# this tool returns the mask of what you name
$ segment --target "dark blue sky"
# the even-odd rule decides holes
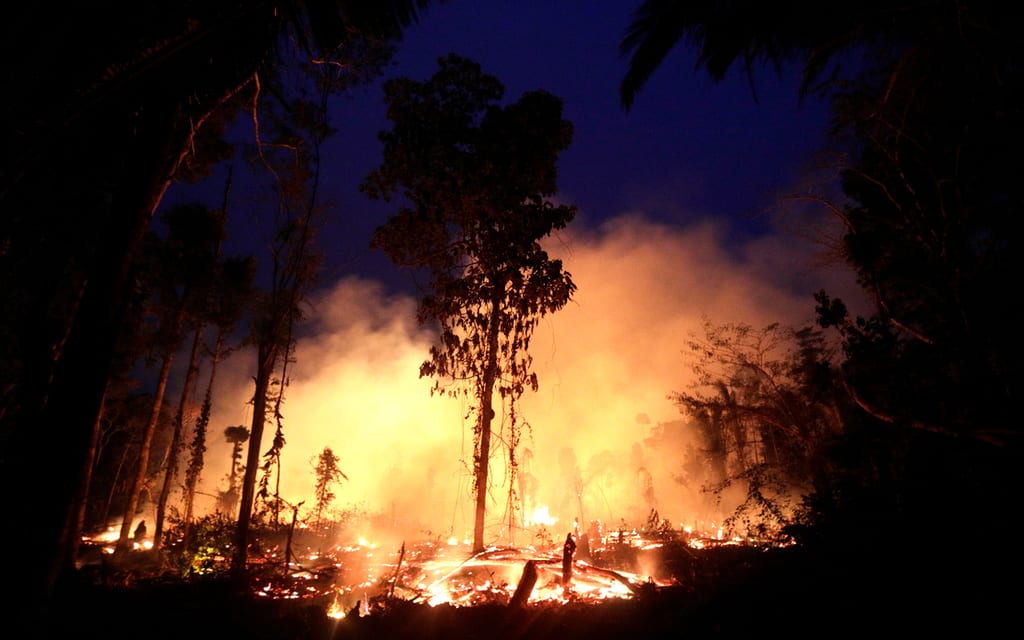
[[[515,101],[526,91],[542,88],[564,99],[564,116],[575,125],[574,141],[559,162],[560,199],[578,205],[580,213],[573,225],[592,227],[625,212],[641,211],[652,220],[685,227],[707,217],[728,221],[737,242],[770,231],[765,213],[778,192],[788,192],[823,144],[828,112],[822,103],[799,103],[795,68],[781,79],[768,69],[756,77],[754,88],[738,71],[719,84],[694,67],[695,51],[681,45],[662,64],[628,113],[620,106],[618,88],[627,64],[618,47],[639,0],[487,1],[451,0],[423,11],[420,23],[409,29],[385,78],[402,76],[425,80],[437,69],[437,59],[452,52],[475,60],[506,86],[505,102]],[[336,99],[331,122],[339,131],[325,150],[327,162],[324,197],[336,209],[319,240],[327,255],[325,281],[351,274],[373,276],[398,285],[408,278],[367,246],[371,232],[395,206],[368,201],[358,190],[358,184],[381,159],[377,132],[390,126],[384,115],[382,80]],[[234,218],[240,228],[248,228],[252,221]]]

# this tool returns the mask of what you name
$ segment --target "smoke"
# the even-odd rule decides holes
[[[798,327],[813,321],[813,292],[822,287],[841,294],[853,291],[852,277],[840,271],[824,271],[814,261],[819,248],[787,238],[764,238],[736,245],[725,228],[706,221],[685,230],[656,223],[639,214],[625,215],[589,230],[584,225],[551,239],[548,249],[571,274],[579,290],[566,308],[542,320],[530,344],[540,391],[524,395],[517,415],[526,424],[518,457],[521,482],[514,488],[524,498],[526,519],[546,507],[557,533],[570,530],[574,518],[602,521],[607,528],[642,525],[652,509],[676,526],[722,517],[699,487],[685,481],[696,446],[668,395],[687,388],[689,372],[681,353],[687,337],[699,333],[705,319],[717,324],[740,322],[758,327],[775,321]],[[471,489],[472,432],[465,401],[430,395],[431,380],[418,378],[433,336],[415,320],[416,299],[387,292],[379,282],[353,277],[340,280],[313,301],[310,319],[298,344],[283,409],[285,444],[280,494],[290,502],[312,504],[315,458],[324,447],[332,448],[347,479],[335,487],[335,508],[364,511],[403,536],[471,536],[473,508]],[[243,351],[230,358],[218,386],[218,403],[213,425],[249,424],[254,356]],[[508,504],[507,453],[499,445],[493,465],[487,541],[503,540],[508,530],[501,524]],[[230,454],[215,425],[211,430],[204,491],[212,493],[225,472]],[[495,431],[508,432],[507,420],[495,424]],[[528,531],[517,542],[530,543]],[[270,426],[263,447],[269,447]]]

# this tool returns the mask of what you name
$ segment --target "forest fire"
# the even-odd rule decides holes
[[[393,555],[382,562],[375,559],[378,550],[370,547],[340,549],[319,559],[325,563],[315,570],[300,569],[283,578],[262,581],[257,588],[258,595],[275,599],[295,599],[310,598],[329,602],[328,615],[339,618],[351,615],[368,615],[384,609],[395,599],[434,606],[445,605],[463,607],[490,604],[537,603],[594,602],[611,598],[631,598],[644,584],[653,585],[653,581],[627,571],[606,569],[582,560],[573,561],[571,581],[563,586],[563,559],[560,555],[531,549],[493,548],[465,558],[464,547],[448,548],[424,544],[398,552],[398,561]],[[362,549],[363,557],[358,556],[358,549]]]
[[[586,536],[575,538],[585,545],[579,554],[573,541],[567,565],[565,550],[560,544],[535,547],[491,547],[480,553],[470,554],[468,543],[451,540],[421,542],[390,549],[361,540],[358,544],[336,546],[325,552],[311,552],[291,565],[290,574],[262,578],[253,584],[257,596],[279,600],[307,599],[322,603],[331,618],[374,615],[385,611],[398,602],[436,606],[469,607],[484,605],[522,606],[527,605],[597,604],[612,599],[630,599],[661,588],[680,586],[680,577],[654,564],[658,561],[636,562],[644,553],[655,559],[658,551],[668,546],[685,555],[688,550],[750,542],[737,539],[724,539],[719,529],[698,536],[681,529],[677,531],[616,531],[589,541]]]

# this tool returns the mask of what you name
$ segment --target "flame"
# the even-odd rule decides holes
[[[485,604],[594,603],[612,599],[631,599],[645,589],[677,585],[677,578],[653,578],[660,573],[655,563],[664,550],[681,545],[697,549],[718,546],[765,542],[727,532],[715,522],[706,527],[683,527],[671,531],[621,528],[604,534],[599,523],[591,522],[590,533],[590,554],[573,558],[570,582],[563,584],[563,550],[561,542],[539,547],[491,547],[475,555],[468,554],[469,543],[460,543],[455,536],[393,547],[361,537],[356,543],[306,549],[297,553],[296,569],[283,576],[270,559],[263,563],[273,575],[253,584],[258,596],[274,599],[312,599],[324,604],[327,616],[337,619],[383,612],[396,600],[439,606],[467,607]],[[602,559],[613,558],[615,549],[654,553],[638,557],[643,574],[606,566]],[[526,576],[527,569],[536,570],[535,576]],[[277,551],[268,549],[265,553],[272,555]]]
[[[526,522],[527,526],[540,525],[553,525],[557,523],[558,518],[551,515],[547,505],[540,505],[533,509],[533,510]]]

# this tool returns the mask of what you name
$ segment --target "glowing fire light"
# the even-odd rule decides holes
[[[551,515],[547,505],[541,505],[535,508],[527,520],[527,525],[553,525],[558,522],[558,518]]]
[[[310,599],[323,603],[327,617],[337,620],[355,615],[362,617],[386,610],[395,600],[438,606],[467,607],[485,604],[596,603],[611,599],[632,599],[646,589],[673,586],[676,582],[604,567],[599,555],[574,557],[571,581],[564,585],[561,543],[527,548],[491,548],[467,558],[465,545],[454,536],[390,548],[359,537],[358,544],[340,544],[315,551],[308,547],[296,562],[296,571],[263,579],[252,586],[260,597],[283,600]],[[680,544],[695,548],[741,544],[753,540],[725,534],[723,527],[712,525],[694,536],[694,528],[672,532],[622,529],[598,537],[590,543],[590,552],[600,554],[612,548],[652,551]]]

